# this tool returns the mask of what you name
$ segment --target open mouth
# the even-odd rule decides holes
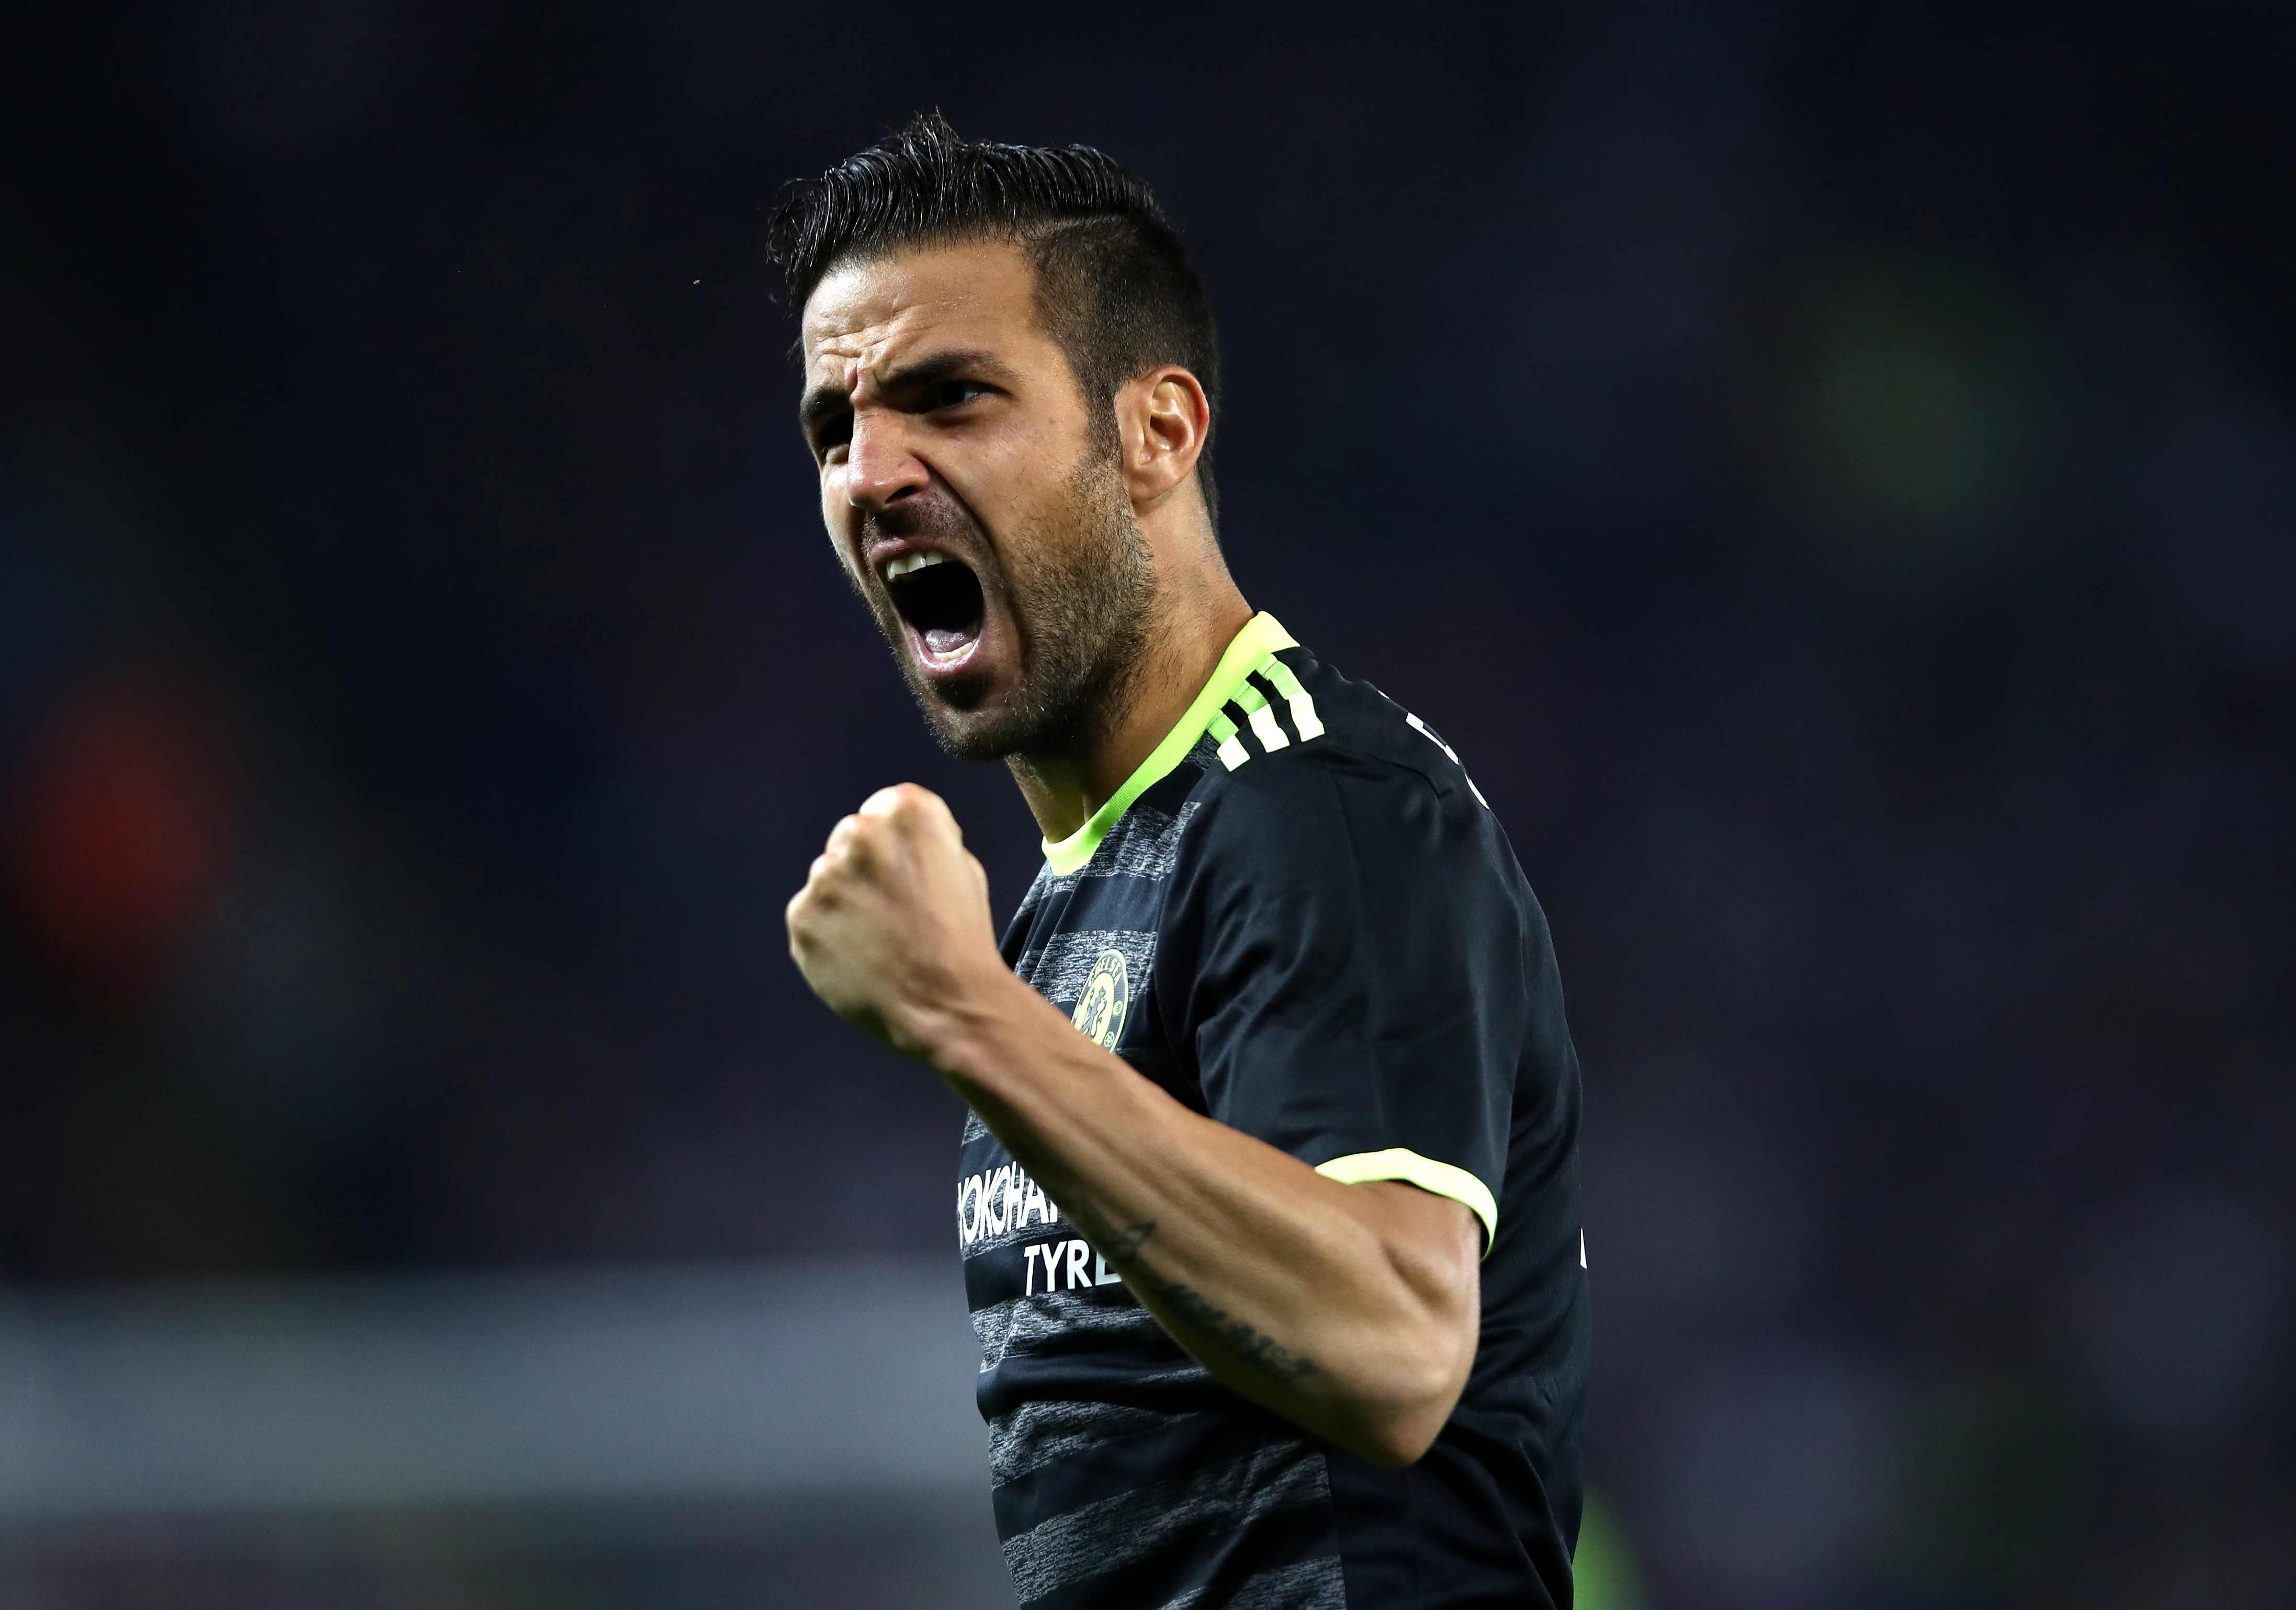
[[[985,599],[979,579],[965,564],[939,552],[919,552],[898,557],[885,568],[885,582],[890,601],[931,662],[945,665],[965,658],[979,639],[984,618]]]

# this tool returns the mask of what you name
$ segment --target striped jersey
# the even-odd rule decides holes
[[[1458,1407],[1430,1452],[1406,1470],[1383,1470],[1303,1431],[1222,1385],[1174,1342],[976,1116],[964,1130],[957,1212],[1002,1549],[1025,1610],[1464,1610],[1464,1606],[1568,1606],[1578,1516],[1589,1321],[1576,1161],[1579,1082],[1546,924],[1500,827],[1449,748],[1417,716],[1321,663],[1264,613],[1246,625],[1186,715],[1122,789],[1073,838],[1053,844],[1004,941],[1006,960],[1086,1034],[1188,1106],[1345,1181],[1402,1180],[1466,1204],[1485,1229],[1479,1353]]]

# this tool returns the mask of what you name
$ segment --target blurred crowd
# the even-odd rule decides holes
[[[760,222],[775,190],[936,103],[968,135],[1108,148],[1157,185],[1208,270],[1228,340],[1230,410],[1217,436],[1226,546],[1250,601],[1442,730],[1504,820],[1553,920],[1587,1077],[1587,1253],[1599,1304],[1595,1474],[1655,1606],[2282,1606],[2296,1590],[2296,21],[2248,0],[2170,8],[1650,0],[1603,9],[1451,6],[1193,18],[1164,33],[1106,16],[659,4],[542,8],[387,0],[185,0],[20,18],[0,81],[0,1271],[15,1282],[946,1247],[960,1111],[928,1076],[864,1045],[809,1000],[785,958],[780,911],[831,823],[877,785],[912,777],[949,795],[1008,911],[1034,869],[1034,834],[1005,777],[939,756],[825,549]]]

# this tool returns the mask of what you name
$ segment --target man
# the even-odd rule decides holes
[[[843,1017],[935,1071],[968,1105],[956,1203],[1004,1551],[1024,1606],[1356,1610],[1570,1604],[1588,1320],[1575,1167],[1578,1082],[1546,924],[1501,830],[1450,750],[1421,720],[1319,660],[1239,595],[1217,544],[1208,450],[1218,396],[1218,346],[1202,285],[1145,187],[1099,152],[975,144],[927,117],[800,190],[775,218],[774,244],[801,317],[804,429],[819,467],[826,527],[943,746],[960,757],[1004,759],[1044,833],[1046,862],[998,951],[982,872],[942,802],[911,784],[879,792],[837,826],[788,912],[793,955],[817,993]]]

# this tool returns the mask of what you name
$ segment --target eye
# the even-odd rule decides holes
[[[814,429],[812,445],[817,457],[826,459],[833,450],[849,444],[852,433],[853,421],[851,413],[847,411],[822,420]]]
[[[950,380],[939,382],[929,388],[925,399],[928,411],[961,406],[989,393],[989,388],[980,382],[964,380]]]

